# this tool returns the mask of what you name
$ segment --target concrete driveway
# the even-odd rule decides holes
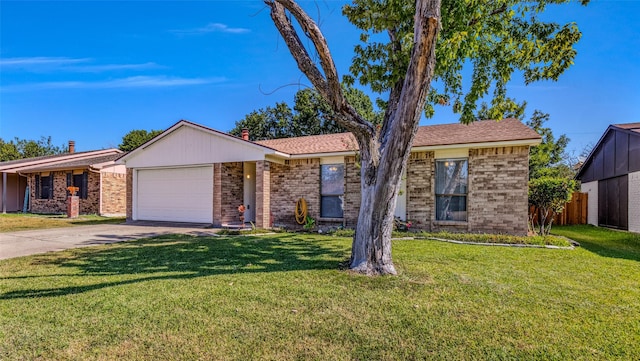
[[[0,259],[5,259],[73,248],[93,246],[167,234],[213,235],[217,229],[205,229],[205,225],[189,224],[176,224],[161,222],[135,222],[128,224],[118,224],[90,225],[48,229],[0,233]]]

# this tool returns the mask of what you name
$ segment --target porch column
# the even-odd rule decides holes
[[[7,198],[6,194],[7,188],[7,174],[6,172],[2,172],[2,213],[5,214],[6,214],[6,208]]]
[[[222,227],[222,163],[215,163],[213,166],[213,227]]]
[[[270,192],[270,162],[266,161],[257,161],[256,166],[256,226],[260,228],[271,228]]]

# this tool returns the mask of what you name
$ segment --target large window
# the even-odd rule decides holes
[[[49,199],[53,198],[53,173],[46,176],[38,175],[35,176],[36,198],[41,199]]]
[[[79,188],[76,194],[78,196],[82,199],[88,199],[88,174],[89,173],[85,172],[77,174],[73,173],[67,173],[67,187],[73,186]]]
[[[328,164],[326,165],[321,165],[321,217],[326,218],[343,218],[344,179],[344,164]]]
[[[466,159],[450,159],[446,160],[436,160],[436,182],[435,186],[436,206],[436,220],[457,221],[467,221],[467,195],[468,173],[468,163]]]

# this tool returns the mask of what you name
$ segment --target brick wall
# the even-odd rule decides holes
[[[628,202],[628,230],[634,232],[640,233],[640,172],[634,172],[628,174],[628,191],[629,195]],[[591,195],[589,195],[589,202],[591,202]],[[591,209],[589,209],[588,214],[590,215]]]
[[[126,174],[126,220],[132,220],[133,204],[133,170],[128,168],[127,167]]]
[[[469,230],[473,232],[487,232],[523,235],[527,235],[528,179],[528,146],[520,147],[506,147],[479,149],[471,149],[469,159],[469,174],[468,215]]]
[[[47,214],[66,213],[67,209],[67,171],[49,172],[53,177],[53,194],[51,199],[38,199],[36,193],[35,174],[29,174],[28,179],[30,190],[30,196],[31,204],[30,211],[33,213],[43,213]],[[100,174],[88,171],[88,195],[87,199],[80,199],[80,214],[95,214],[99,213],[100,192]]]
[[[351,228],[355,228],[357,222],[361,200],[361,181],[360,168],[356,165],[356,161],[355,157],[345,157],[345,181],[344,210],[345,226]]]
[[[411,154],[407,164],[406,177],[407,207],[407,220],[411,221],[414,228],[429,231],[432,229],[432,222],[434,215],[433,211],[434,207],[433,180],[435,166],[434,163],[434,152],[417,152]]]
[[[241,162],[235,162],[231,163],[222,163],[220,167],[220,179],[219,181],[221,186],[220,193],[221,197],[220,202],[220,215],[222,223],[236,222],[240,222],[238,208],[243,202],[244,194],[243,163]]]
[[[127,194],[128,188],[126,180],[127,180],[127,174],[112,173],[108,172],[101,173],[102,180],[101,215],[124,215],[127,211]]]
[[[308,215],[318,220],[320,215],[320,159],[302,159],[300,160],[288,160],[285,165],[279,164],[271,164],[271,210],[274,220],[274,224],[292,227],[299,227],[296,222],[294,217],[296,203],[299,198],[304,198],[308,206]]]
[[[221,163],[216,163],[213,167],[213,178],[214,176],[213,185],[213,226],[218,227],[222,226],[222,170],[221,172],[222,167]]]
[[[275,165],[267,161],[258,161],[256,164],[256,226],[262,228],[267,228],[271,227],[272,206],[271,204],[272,198],[271,172],[272,172],[271,168]]]

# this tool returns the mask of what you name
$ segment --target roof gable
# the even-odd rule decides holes
[[[611,125],[607,128],[590,153],[576,174],[576,178],[584,182],[589,182],[609,178],[626,174],[630,172],[640,171],[640,123],[628,123]]]
[[[272,154],[277,152],[270,148],[223,133],[206,127],[182,120],[151,140],[129,153],[121,157],[119,161],[125,163],[129,168],[191,165],[263,160],[267,154]]]

